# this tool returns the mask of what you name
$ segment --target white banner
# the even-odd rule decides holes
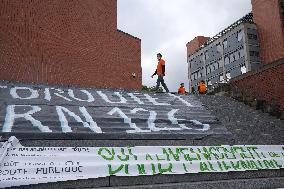
[[[120,176],[134,176],[164,174],[179,174],[209,172],[221,172],[240,171],[270,169],[280,169],[284,167],[284,146],[280,146],[272,145],[268,146],[250,145],[226,146],[184,146],[180,147],[168,146],[150,146],[128,147],[67,147],[25,147],[21,146],[15,137],[11,137],[9,141],[3,144],[0,150],[0,188],[15,186],[73,180],[106,177],[111,175]]]

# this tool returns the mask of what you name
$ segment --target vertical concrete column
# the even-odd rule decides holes
[[[223,71],[223,76],[225,80],[226,78],[225,79],[226,75],[225,62],[225,60],[224,48],[223,43],[223,37],[222,40],[220,42],[222,48],[221,49],[221,60]]]
[[[248,38],[248,33],[247,26],[248,25],[244,24],[242,29],[244,33],[243,39],[244,53],[245,59],[245,63],[247,70],[247,71],[251,71],[250,56]]]

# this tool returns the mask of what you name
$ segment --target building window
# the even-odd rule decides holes
[[[196,73],[193,73],[191,78],[193,79],[191,80],[197,80],[198,76],[197,78],[198,74],[198,72],[194,72]]]
[[[224,82],[224,77],[225,76],[221,75],[219,76],[219,80],[221,83]]]
[[[200,70],[199,72],[199,78],[203,77],[202,76],[202,72]]]
[[[241,31],[238,31],[237,35],[238,41],[241,41],[243,38],[243,30],[239,30]]]
[[[219,64],[220,63],[216,62],[214,64],[214,70],[220,69],[219,68]]]
[[[241,66],[241,73],[243,74],[247,73],[247,69],[246,66]]]
[[[260,55],[258,51],[255,51],[255,56],[257,57],[261,56]]]
[[[223,49],[226,49],[228,46],[228,42],[226,38],[223,42]]]
[[[239,55],[238,51],[236,51],[235,53],[234,51],[235,60],[238,60],[240,58]]]
[[[227,81],[229,81],[231,79],[231,75],[229,71],[228,73],[227,71],[226,76]]]
[[[218,60],[218,62],[219,68],[223,67],[222,63],[222,59]]]
[[[214,64],[211,64],[210,66],[211,72],[215,71]]]
[[[248,34],[248,38],[250,39],[257,40],[257,35],[253,34]]]
[[[205,67],[206,71],[206,75],[210,74],[208,72],[208,66]]]
[[[250,51],[250,56],[260,57],[259,56],[259,52],[255,51]]]
[[[209,59],[209,55],[207,50],[204,55],[205,56],[205,60]]]
[[[229,64],[230,62],[229,56],[226,56],[225,59],[225,65]]]
[[[235,60],[235,56],[233,52],[230,56],[230,63],[234,62]]]
[[[284,27],[284,0],[280,0],[280,4],[282,19],[282,23]]]
[[[206,66],[206,73],[207,75],[210,74],[210,67],[208,66]]]
[[[220,43],[218,44],[217,45],[217,52],[222,53],[222,47]]]
[[[208,86],[212,85],[212,81],[210,80],[208,80],[207,83],[207,85],[210,85]]]
[[[240,51],[240,58],[244,57],[245,56],[243,47],[242,49],[240,49],[239,53]]]
[[[196,80],[198,79],[198,72],[195,72],[193,75],[193,79]]]

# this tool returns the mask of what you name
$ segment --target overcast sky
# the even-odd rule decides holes
[[[139,38],[142,40],[142,57],[143,85],[152,86],[156,85],[156,78],[152,79],[150,76],[154,73],[157,65],[156,54],[160,51],[166,61],[166,74],[165,81],[171,91],[176,91],[180,83],[184,82],[188,91],[188,82],[186,56],[186,43],[198,36],[203,36],[212,37],[251,11],[251,0],[118,0],[118,28]]]

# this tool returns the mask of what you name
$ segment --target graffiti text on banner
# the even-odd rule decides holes
[[[94,148],[88,147],[25,147],[21,146],[17,147],[8,147],[7,142],[1,149],[0,155],[4,157],[1,161],[0,168],[0,175],[1,187],[5,187],[72,180],[105,177],[113,175],[118,176],[134,176],[164,174],[180,174],[210,172],[224,172],[253,170],[272,169],[280,169],[284,167],[284,146],[216,146],[201,146],[165,147],[154,146],[144,147],[98,147]]]

